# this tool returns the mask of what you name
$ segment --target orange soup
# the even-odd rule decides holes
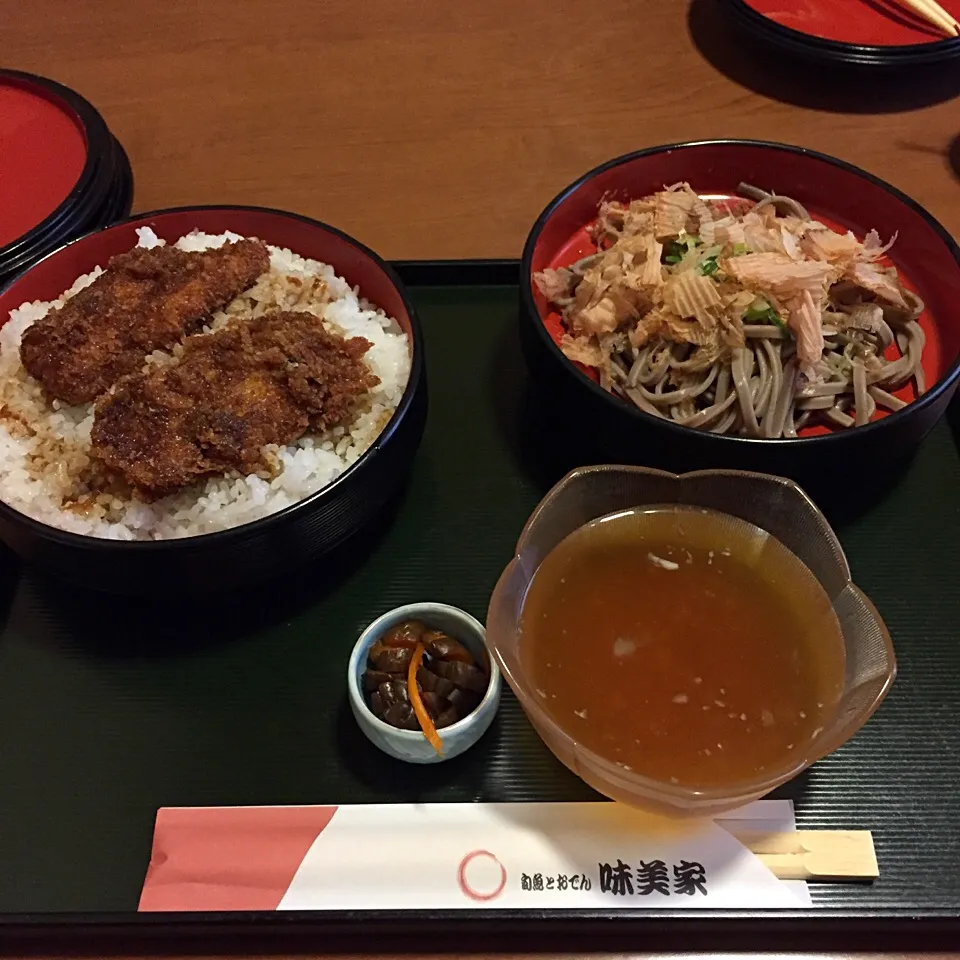
[[[568,535],[540,564],[523,602],[519,652],[542,704],[564,730],[595,753],[649,778],[692,787],[726,786],[778,771],[794,757],[799,761],[807,745],[831,722],[842,690],[845,664],[842,634],[828,597],[808,568],[780,542],[755,527],[717,512],[669,505],[634,509],[597,520]]]

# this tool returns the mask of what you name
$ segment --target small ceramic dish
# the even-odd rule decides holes
[[[489,727],[498,708],[502,682],[497,664],[486,654],[485,627],[473,617],[456,607],[434,602],[422,602],[405,605],[389,611],[375,620],[363,631],[354,647],[349,661],[347,681],[350,706],[358,724],[367,738],[382,751],[397,759],[413,763],[430,764],[450,759],[463,753],[479,740]],[[441,630],[464,645],[479,662],[487,661],[489,665],[489,683],[480,704],[465,718],[438,731],[443,747],[443,754],[438,754],[420,731],[398,729],[377,718],[370,709],[362,688],[362,676],[367,664],[368,652],[375,642],[392,627],[406,620],[419,620],[434,629]]]

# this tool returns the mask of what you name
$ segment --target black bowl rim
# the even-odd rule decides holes
[[[744,0],[725,0],[731,11],[744,25],[767,36],[772,40],[798,53],[806,53],[832,62],[856,66],[901,67],[939,63],[960,56],[960,38],[944,38],[923,43],[878,46],[845,42],[815,36],[778,23],[749,6]]]
[[[759,445],[757,449],[793,448],[802,443],[809,450],[816,444],[822,449],[849,440],[853,431],[861,439],[888,427],[890,422],[899,423],[934,404],[960,380],[960,354],[956,357],[944,374],[923,396],[881,419],[850,430],[796,439],[747,437],[716,434],[684,426],[663,418],[654,417],[608,393],[567,359],[548,333],[534,300],[531,268],[534,249],[546,224],[561,203],[596,176],[613,168],[646,156],[692,149],[750,147],[790,153],[832,165],[853,174],[886,191],[923,218],[945,244],[960,269],[960,247],[946,229],[925,208],[891,184],[850,163],[812,149],[771,141],[744,139],[715,139],[683,142],[649,147],[614,158],[588,171],[554,197],[537,218],[526,240],[521,260],[520,290],[525,314],[550,355],[582,385],[598,398],[642,423],[659,427],[680,440],[694,436],[719,449],[721,445],[744,444]]]
[[[62,231],[64,222],[71,219],[73,208],[91,186],[104,157],[113,155],[112,137],[104,119],[92,104],[75,91],[46,77],[23,71],[0,69],[0,80],[6,79],[25,87],[38,87],[45,90],[64,101],[79,117],[84,129],[87,151],[85,164],[76,182],[62,202],[41,221],[22,235],[0,248],[0,263],[11,261],[25,250],[48,242],[48,234],[55,231]]]
[[[131,209],[135,186],[133,169],[126,151],[120,141],[113,136],[112,141],[116,168],[113,185],[110,196],[100,215],[105,219],[98,225],[105,226],[110,226],[129,216]]]
[[[275,208],[252,205],[209,204],[174,207],[138,213],[88,232],[64,244],[47,254],[0,289],[1,296],[35,267],[69,247],[108,230],[162,215],[217,211],[237,211],[266,214],[299,221],[337,236],[370,258],[385,274],[399,294],[410,319],[413,357],[408,381],[391,420],[366,451],[339,475],[317,491],[275,513],[228,529],[186,537],[143,541],[121,541],[75,533],[52,526],[26,515],[0,499],[0,516],[31,529],[37,536],[79,549],[109,551],[117,555],[150,552],[156,554],[182,551],[202,544],[203,548],[222,546],[244,540],[270,526],[276,526],[348,482],[354,474],[367,467],[381,447],[391,439],[412,403],[423,374],[424,362],[424,342],[419,317],[402,281],[389,263],[364,244],[337,228],[313,218]]]

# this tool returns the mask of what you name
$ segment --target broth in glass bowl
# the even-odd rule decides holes
[[[760,777],[811,742],[832,719],[842,693],[845,657],[842,630],[827,594],[816,578],[782,543],[752,524],[716,511],[669,504],[625,510],[592,521],[565,537],[544,559],[531,580],[520,618],[520,657],[547,714],[575,733],[584,746],[643,776],[692,787],[714,787]]]
[[[534,728],[558,759],[601,794],[650,811],[677,816],[715,816],[762,797],[850,739],[881,704],[897,673],[889,632],[869,599],[856,587],[838,539],[817,507],[793,481],[745,471],[710,470],[678,475],[644,467],[601,465],[575,469],[551,490],[533,512],[492,595],[487,617],[486,643]]]

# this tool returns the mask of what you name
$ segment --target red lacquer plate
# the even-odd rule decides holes
[[[743,25],[773,42],[798,52],[834,61],[863,65],[892,66],[939,62],[960,56],[960,38],[950,38],[920,17],[913,14],[894,0],[725,0],[729,9]],[[941,7],[960,20],[960,0],[939,0]]]
[[[0,76],[0,247],[10,244],[43,222],[65,202],[80,180],[87,162],[88,154],[85,126],[80,116],[68,102],[44,87],[15,78]]]
[[[702,465],[717,465],[722,446],[803,449],[836,443],[875,446],[895,439],[905,448],[925,434],[945,408],[960,379],[960,249],[943,227],[925,210],[894,187],[847,163],[803,148],[753,141],[715,141],[657,147],[619,158],[588,173],[560,194],[544,211],[527,239],[521,275],[527,355],[536,371],[552,375],[567,385],[565,402],[588,406],[626,436],[636,425],[663,435],[664,442],[695,445],[710,458]],[[795,197],[819,220],[862,237],[873,228],[884,238],[899,237],[889,255],[905,283],[922,297],[927,307],[920,321],[928,339],[923,363],[929,389],[918,399],[909,387],[901,395],[909,404],[898,413],[883,416],[867,426],[810,435],[799,441],[723,437],[697,431],[646,414],[600,388],[591,372],[568,362],[556,344],[562,332],[559,317],[532,282],[532,274],[547,267],[565,266],[593,250],[588,233],[601,198],[637,199],[678,181],[686,181],[704,197],[732,197],[742,180]],[[771,455],[763,452],[760,464]]]
[[[74,91],[44,77],[16,71],[0,70],[0,285],[33,262],[77,236],[128,213],[132,197],[132,172],[124,150],[108,129],[104,119],[90,103]]]

